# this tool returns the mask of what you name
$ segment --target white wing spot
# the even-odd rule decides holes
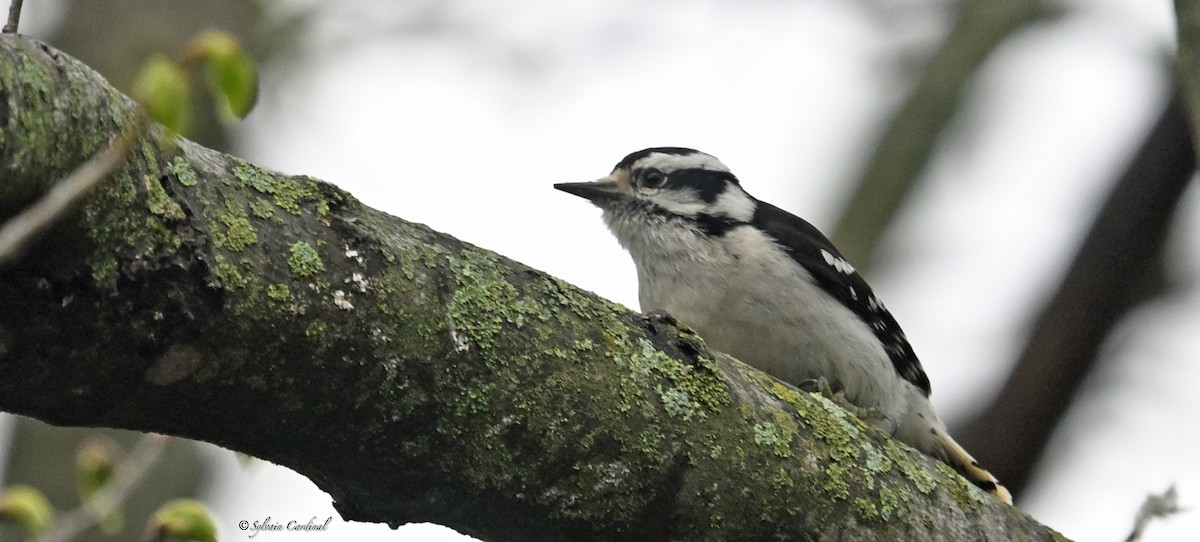
[[[821,249],[821,253],[826,263],[834,268],[841,273],[849,275],[855,272],[854,267],[844,259],[836,256],[824,249]]]
[[[868,308],[873,311],[877,312],[886,310],[883,304],[879,299],[872,295],[868,300]]]

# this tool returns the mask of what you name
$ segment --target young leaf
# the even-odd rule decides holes
[[[96,438],[89,440],[80,446],[76,455],[76,469],[78,489],[81,499],[86,500],[107,484],[111,477],[113,472],[114,459],[118,452],[116,444],[109,440]]]
[[[208,81],[213,93],[221,103],[221,107],[238,118],[244,118],[256,103],[258,88],[257,72],[253,61],[244,51],[235,37],[225,32],[209,31],[201,34],[192,40],[188,48],[187,57],[192,62],[202,60],[207,63]]]
[[[159,539],[167,537],[183,540],[189,540],[201,542],[216,542],[217,538],[215,525],[207,510],[197,501],[189,499],[176,499],[163,504],[152,517],[148,525],[148,530],[155,535],[148,538]]]
[[[190,121],[191,114],[189,96],[189,85],[186,75],[180,66],[166,56],[158,55],[149,60],[141,69],[134,81],[133,88],[134,97],[147,112],[152,119],[176,133],[183,133]]]
[[[28,534],[37,535],[46,531],[53,519],[54,511],[45,496],[38,490],[32,487],[23,485],[14,485],[4,490],[0,497],[0,521],[13,521],[22,527]]]

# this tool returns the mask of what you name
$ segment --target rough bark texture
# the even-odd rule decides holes
[[[881,436],[825,400],[800,393],[705,347],[695,336],[660,318],[646,318],[513,261],[364,206],[344,192],[315,179],[280,175],[183,140],[171,148],[155,128],[128,160],[14,266],[0,270],[0,409],[60,424],[119,427],[202,439],[291,467],[330,493],[344,519],[390,523],[433,521],[488,540],[739,539],[852,540],[1052,540],[1058,536],[1019,511],[984,495],[944,466]],[[11,215],[128,125],[134,107],[94,72],[39,42],[0,36],[0,219]]]

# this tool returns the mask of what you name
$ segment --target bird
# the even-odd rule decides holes
[[[818,229],[805,220],[750,195],[729,168],[712,155],[684,147],[654,147],[631,153],[618,162],[609,175],[595,181],[554,184],[554,188],[585,199],[601,209],[604,222],[633,260],[637,272],[639,305],[643,313],[665,313],[697,332],[707,344],[802,390],[821,390],[904,443],[951,466],[971,483],[1005,503],[1012,504],[1011,493],[951,437],[930,402],[931,383],[900,325],[856,269]]]

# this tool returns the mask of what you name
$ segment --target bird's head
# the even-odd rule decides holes
[[[616,230],[615,221],[654,217],[671,221],[682,220],[708,233],[721,233],[736,225],[748,223],[753,217],[757,202],[741,188],[737,179],[726,166],[713,156],[693,149],[673,147],[661,147],[641,150],[628,155],[617,164],[609,175],[596,181],[556,184],[555,188],[587,199],[605,211],[605,217]]]

